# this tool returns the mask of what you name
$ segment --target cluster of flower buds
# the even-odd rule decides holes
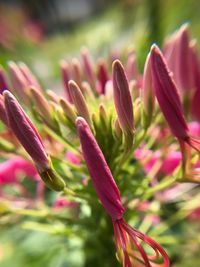
[[[162,184],[162,179],[177,172],[177,177],[171,182],[200,182],[200,174],[198,170],[194,152],[200,153],[200,141],[192,135],[188,122],[197,119],[200,123],[200,68],[196,48],[196,44],[189,36],[188,25],[183,25],[178,31],[165,42],[163,52],[155,45],[152,46],[146,59],[143,76],[138,71],[134,52],[129,52],[126,62],[121,63],[116,57],[110,70],[105,60],[99,59],[96,65],[92,60],[87,49],[82,50],[80,59],[75,58],[70,62],[63,60],[60,65],[61,74],[63,85],[63,96],[59,96],[51,90],[44,91],[34,75],[25,64],[9,63],[10,85],[3,69],[0,70],[0,119],[9,130],[13,132],[19,143],[16,145],[18,153],[24,153],[20,151],[19,142],[34,161],[37,170],[45,184],[53,190],[76,193],[76,186],[72,186],[74,191],[65,187],[65,179],[72,169],[70,183],[74,184],[76,174],[80,168],[83,172],[82,177],[89,173],[81,166],[85,162],[98,197],[104,208],[111,218],[113,223],[116,247],[118,252],[118,257],[124,267],[141,266],[161,266],[166,267],[170,265],[168,256],[162,247],[149,237],[129,225],[123,217],[127,206],[123,203],[129,203],[129,196],[132,192],[121,178],[124,175],[130,174],[127,165],[132,167],[136,173],[137,165],[144,167],[144,171],[152,180],[146,182],[147,187],[141,188],[141,197],[152,190],[162,190],[171,185],[169,182]],[[61,171],[53,167],[53,158],[68,165],[63,180],[60,176]],[[150,255],[146,250],[146,245],[153,249],[156,255]],[[140,188],[141,182],[137,177],[133,177],[135,185]],[[64,161],[71,152],[73,160]],[[31,120],[25,112],[25,108],[29,109]],[[38,126],[38,132],[32,122],[31,118]],[[160,182],[161,186],[155,189],[154,185]],[[17,98],[23,103],[23,108],[19,105]],[[16,144],[16,140],[11,139],[11,144]],[[121,201],[120,190],[124,196]],[[172,133],[167,129],[166,121]],[[86,187],[88,182],[81,182]],[[142,243],[146,244],[143,249]]]

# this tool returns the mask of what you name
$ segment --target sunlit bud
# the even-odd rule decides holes
[[[65,91],[65,94],[67,99],[71,104],[72,102],[72,97],[71,97],[69,88],[68,83],[70,79],[70,72],[68,63],[66,61],[62,60],[60,64],[61,72],[62,80]]]
[[[10,62],[9,65],[9,71],[10,77],[13,87],[13,92],[17,92],[16,93],[21,100],[26,104],[29,104],[28,93],[28,85],[27,81],[24,76],[21,72],[17,65],[13,62]]]
[[[84,95],[86,99],[90,100],[94,100],[95,98],[94,92],[93,92],[91,87],[89,83],[87,81],[83,81],[85,82],[82,82],[81,86],[83,95]]]
[[[59,101],[62,108],[66,117],[74,123],[75,123],[75,121],[77,117],[77,116],[72,105],[67,101],[63,98],[61,98],[60,101]]]
[[[79,115],[83,117],[88,123],[90,126],[91,124],[90,116],[85,99],[80,89],[76,83],[74,81],[70,80],[69,83],[69,87],[71,96],[74,104],[77,110],[78,114]]]
[[[40,175],[43,181],[46,185],[46,186],[55,191],[62,191],[65,187],[65,183],[64,181],[52,167],[51,168],[44,170],[46,171],[40,172]]]
[[[36,111],[40,111],[39,112],[42,117],[47,123],[52,124],[52,111],[51,107],[46,99],[41,92],[36,89],[36,88],[32,86],[30,89],[31,94],[32,98],[32,100],[36,108]]]
[[[113,82],[110,80],[108,80],[105,85],[105,97],[108,99],[112,99],[113,97]]]
[[[19,63],[19,67],[21,71],[26,79],[29,86],[35,86],[38,90],[42,90],[40,84],[34,75],[25,63],[21,62]]]
[[[114,133],[117,139],[121,139],[122,137],[122,132],[118,119],[116,119],[114,123]]]
[[[73,58],[71,63],[72,75],[74,81],[80,86],[81,86],[82,78],[82,70],[81,65],[78,59],[77,58]]]
[[[155,94],[153,89],[152,78],[151,69],[150,58],[150,54],[148,54],[145,64],[144,69],[143,81],[143,85],[141,90],[141,94],[143,102],[143,119],[144,127],[146,128],[150,125],[154,110],[155,102]]]
[[[57,94],[51,90],[47,90],[46,92],[50,100],[56,103],[60,102],[59,101],[59,98]]]
[[[154,109],[155,99],[154,90],[153,92],[152,78],[151,69],[150,58],[150,54],[148,54],[145,64],[144,69],[143,83],[142,90],[141,92],[144,106],[144,109],[146,113],[147,114],[151,115]]]
[[[120,125],[124,133],[129,136],[133,136],[134,130],[134,129],[133,108],[131,96],[130,94],[128,82],[122,65],[119,60],[116,60],[113,64],[113,89],[115,106],[117,113]]]

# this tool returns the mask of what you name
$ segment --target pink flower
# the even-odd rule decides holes
[[[195,209],[189,214],[189,219],[191,220],[195,220],[199,221],[200,219],[200,207]]]
[[[65,198],[58,198],[55,202],[53,206],[55,209],[69,208],[73,208],[77,207],[78,203],[73,201],[70,201]]]
[[[36,169],[31,163],[27,161],[22,158],[18,157],[14,157],[4,162],[0,163],[0,184],[8,184],[17,183],[19,178],[18,176],[19,174],[23,174],[27,176],[33,177],[33,179],[37,181],[39,180],[39,176]]]
[[[112,219],[114,230],[116,247],[119,253],[119,257],[124,267],[130,267],[140,264],[149,267],[155,266],[154,261],[159,258],[163,258],[163,263],[156,266],[169,267],[170,262],[168,256],[161,246],[149,237],[140,232],[128,225],[122,217],[125,210],[120,199],[120,193],[110,170],[105,160],[104,156],[97,143],[91,131],[89,126],[83,118],[78,117],[76,122],[78,134],[80,139],[83,154],[98,197],[100,200],[104,208]],[[148,256],[139,241],[143,241],[155,251],[156,257]],[[135,258],[134,255],[138,255]]]
[[[147,160],[147,162],[145,162],[144,167],[145,172],[148,174],[156,163],[156,162],[161,161],[161,165],[158,171],[158,173],[162,173],[166,175],[170,175],[177,167],[180,164],[182,157],[180,152],[172,151],[169,152],[165,157],[166,158],[162,158],[162,155],[160,151],[156,151],[154,152],[150,150],[138,149],[136,149],[134,154],[137,159],[141,161],[143,161],[149,158],[149,160]]]
[[[74,152],[68,151],[66,154],[67,160],[69,160],[69,162],[75,165],[79,165],[80,163],[80,158],[73,153]]]

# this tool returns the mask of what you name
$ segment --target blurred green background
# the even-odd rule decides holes
[[[88,47],[94,58],[101,56],[109,56],[110,51],[117,52],[134,48],[137,53],[139,67],[141,71],[151,43],[156,42],[161,46],[165,37],[186,22],[190,23],[192,36],[200,40],[200,2],[196,0],[171,0],[165,1],[157,0],[93,1],[85,0],[73,1],[44,1],[0,1],[0,64],[7,69],[7,61],[25,61],[37,75],[46,88],[55,89],[60,86],[59,82],[59,61],[63,58],[67,59],[78,55],[82,46]],[[8,221],[5,228],[5,217],[0,219],[0,267],[38,267],[42,266],[53,267],[72,267],[81,266],[81,260],[83,256],[81,252],[81,241],[76,233],[69,241],[66,236],[62,237],[58,234],[62,231],[62,225],[50,228],[41,229],[40,224],[32,226],[26,223],[22,230],[18,225],[14,226]],[[180,249],[184,252],[175,267],[196,267],[200,266],[199,248],[190,241],[187,247],[181,247],[177,254],[181,254]],[[27,230],[33,228],[38,229],[38,231]]]

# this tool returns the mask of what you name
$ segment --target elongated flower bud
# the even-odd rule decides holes
[[[88,80],[92,87],[93,86],[95,85],[95,79],[93,69],[92,63],[88,50],[85,48],[83,48],[81,52],[82,59],[83,65],[83,69]]]
[[[98,80],[100,84],[100,92],[98,93],[102,94],[105,94],[105,87],[106,83],[109,79],[108,72],[107,73],[106,63],[101,59],[100,61],[99,59],[97,72]]]
[[[19,67],[22,73],[26,79],[29,86],[33,86],[37,88],[37,89],[41,91],[42,90],[40,85],[38,81],[34,75],[25,63],[21,62],[19,63]]]
[[[197,52],[196,42],[193,40],[190,44],[191,55],[192,59],[192,71],[194,75],[195,92],[194,93],[191,104],[191,112],[194,118],[200,121],[200,104],[199,106],[200,100],[200,65]]]
[[[117,112],[120,125],[123,131],[126,135],[132,137],[129,139],[132,139],[134,131],[134,127],[133,108],[132,101],[128,83],[124,70],[124,69],[120,61],[116,60],[113,64],[113,88],[115,107]]]
[[[88,125],[84,119],[78,116],[76,123],[79,136],[81,144],[84,157],[90,174],[99,198],[102,204],[110,216],[115,220],[121,218],[124,212],[124,209],[121,203],[119,191],[108,166],[100,149]]]
[[[40,137],[37,131],[15,98],[10,92],[6,91],[4,93],[5,105],[8,119],[10,127],[20,142],[28,153],[32,158],[38,167],[38,168],[42,170],[48,168],[49,164],[49,160],[44,148],[44,146]]]
[[[175,84],[171,76],[164,59],[158,47],[153,45],[151,49],[150,60],[151,60],[152,76],[155,93],[159,104],[164,116],[170,127],[172,132],[178,139],[181,144],[181,148],[186,145],[183,143],[187,143],[192,147],[200,153],[200,141],[196,139],[189,136],[189,131],[183,112],[178,92]],[[184,152],[182,148],[183,154],[184,156]]]
[[[74,104],[78,112],[78,116],[79,115],[85,118],[86,121],[91,125],[90,115],[88,110],[86,102],[82,93],[80,89],[77,84],[73,81],[69,81],[69,87],[71,96]]]
[[[78,59],[77,58],[73,58],[71,63],[72,73],[73,80],[79,85],[77,86],[81,86],[82,78],[82,70],[81,65]]]
[[[57,94],[51,90],[48,90],[46,91],[47,95],[52,102],[57,103],[59,102],[59,98]]]
[[[144,68],[143,84],[142,89],[142,96],[144,107],[145,112],[150,115],[153,112],[155,103],[155,97],[153,89],[152,80],[151,68],[150,61],[150,53],[147,57]]]
[[[173,133],[177,138],[182,139],[186,139],[188,136],[188,128],[183,114],[183,110],[181,104],[178,92],[175,84],[171,76],[164,59],[158,47],[153,45],[151,49],[150,59],[151,61],[152,75],[154,88],[157,100],[164,115]]]
[[[2,94],[4,90],[8,90],[9,88],[5,75],[5,73],[4,69],[0,66],[0,94]]]
[[[75,122],[75,121],[77,117],[77,116],[74,110],[72,105],[67,101],[63,98],[60,99],[60,104],[64,112],[66,117],[72,121],[74,124]]]
[[[31,94],[33,102],[35,105],[40,114],[43,118],[49,125],[53,125],[54,123],[52,117],[52,109],[48,102],[41,92],[36,88],[32,86],[30,89]]]
[[[128,58],[127,61],[126,66],[125,68],[128,81],[135,80],[137,80],[139,75],[138,72],[137,66],[136,63],[136,56],[134,52],[133,51],[128,54]]]
[[[177,70],[177,82],[178,88],[179,88],[184,91],[192,90],[194,85],[193,80],[192,64],[191,57],[191,52],[189,47],[190,37],[189,38],[188,24],[183,24],[178,33],[179,34],[178,38],[177,51],[176,51],[178,55],[177,56],[178,63]]]
[[[64,181],[56,174],[51,165],[51,161],[46,152],[42,141],[36,129],[13,95],[8,91],[4,91],[5,106],[8,119],[9,125],[13,132],[27,152],[31,157],[35,163],[37,169],[41,177],[48,187],[54,190],[58,191],[62,190],[65,186]]]
[[[71,103],[73,102],[72,99],[72,97],[71,97],[69,88],[68,83],[70,79],[69,66],[67,62],[63,60],[62,60],[60,64],[61,72],[62,79],[64,87],[67,100]]]
[[[170,70],[171,72],[172,70],[174,79],[181,94],[187,94],[186,97],[190,97],[191,90],[193,90],[194,84],[194,75],[192,70],[192,66],[193,62],[192,63],[191,53],[189,45],[190,41],[188,26],[188,24],[183,24],[180,29],[172,35],[166,43],[165,48],[165,56]]]
[[[29,102],[28,97],[28,93],[27,91],[28,85],[27,81],[16,64],[14,62],[10,62],[9,65],[9,71],[11,80],[13,87],[14,92],[16,92],[17,96],[26,104],[30,103]]]
[[[121,202],[119,190],[116,184],[111,172],[99,147],[86,121],[82,118],[78,117],[76,122],[78,134],[80,139],[83,154],[97,194],[103,206],[112,219],[113,223],[115,237],[116,247],[118,251],[120,260],[121,260],[124,267],[140,266],[137,264],[141,264],[145,266],[151,267],[155,266],[154,260],[163,257],[163,263],[155,265],[158,267],[169,267],[169,260],[165,251],[154,240],[138,231],[127,224],[122,217],[125,210]],[[155,251],[156,257],[148,256],[139,241],[139,240],[143,241]],[[135,258],[134,255],[138,255]]]

